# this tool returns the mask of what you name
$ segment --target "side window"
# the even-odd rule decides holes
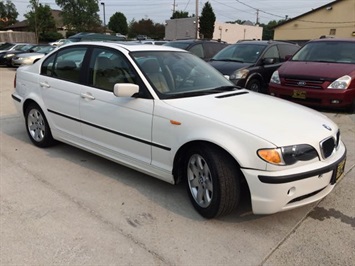
[[[222,45],[219,43],[206,43],[208,42],[204,43],[205,51],[205,59],[209,59],[213,57],[218,51],[222,49]]]
[[[56,55],[57,54],[53,54],[44,61],[41,67],[41,75],[49,76],[52,77],[53,75],[54,59],[55,61]]]
[[[80,72],[82,64],[87,48],[83,47],[71,47],[73,48],[64,49],[53,55],[47,58],[43,63],[41,69],[41,75],[49,76],[55,78],[66,80],[79,83]]]
[[[275,59],[275,63],[280,62],[280,59],[279,52],[276,45],[271,46],[266,52],[265,51],[264,58],[271,58]]]
[[[119,83],[136,83],[136,77],[132,68],[129,63],[126,59],[124,55],[115,50],[112,50],[108,48],[94,48],[90,61],[90,85],[91,85],[97,88],[113,92],[114,84]]]
[[[279,47],[280,55],[281,60],[284,61],[286,60],[286,56],[292,56],[299,48],[299,46],[295,45],[283,44],[279,44],[278,47]]]
[[[58,52],[56,61],[54,67],[53,71],[56,78],[62,79],[79,83],[80,72],[87,48],[83,47],[71,47],[73,48],[64,49]]]
[[[204,58],[205,57],[203,48],[202,44],[197,44],[193,46],[189,51],[191,53],[201,58]]]

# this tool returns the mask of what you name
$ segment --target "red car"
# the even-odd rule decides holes
[[[312,107],[320,107],[340,109],[344,109],[353,112],[355,108],[355,39],[321,39],[309,41],[289,60],[284,63],[280,68],[273,73],[269,85],[269,91],[271,95]]]

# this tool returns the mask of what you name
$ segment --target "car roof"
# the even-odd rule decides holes
[[[205,42],[222,43],[226,43],[223,41],[212,40],[206,39],[186,39],[184,40],[179,40],[167,41],[170,43],[196,43]]]
[[[259,44],[263,45],[280,44],[285,44],[298,45],[295,43],[282,41],[266,40],[241,40],[236,43],[237,44]]]
[[[65,48],[73,46],[82,45],[100,46],[104,46],[113,48],[117,48],[120,47],[130,52],[141,51],[185,51],[180,49],[168,46],[154,45],[148,45],[139,43],[127,42],[121,41],[123,42],[105,41],[83,41],[85,42],[80,42],[70,43],[64,46]]]
[[[322,38],[318,39],[314,39],[309,41],[310,42],[355,42],[355,38]]]

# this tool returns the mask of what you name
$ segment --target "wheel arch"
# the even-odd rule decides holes
[[[263,78],[261,74],[256,72],[248,76],[246,83],[245,87],[246,86],[249,84],[250,80],[251,81],[255,79],[256,79],[261,82],[261,85],[265,85],[265,83]]]
[[[183,167],[181,167],[184,158],[184,154],[192,147],[196,145],[210,145],[221,150],[222,151],[234,162],[236,167],[240,170],[240,165],[238,161],[226,150],[222,147],[210,141],[204,140],[195,140],[188,142],[181,146],[176,153],[174,158],[173,165],[173,170],[172,170],[175,183],[176,184],[180,183],[183,179]],[[244,182],[245,178],[243,174],[240,175],[243,177]]]
[[[34,100],[30,98],[31,99],[26,99],[23,104],[22,113],[24,116],[26,111],[26,110],[30,104],[35,104],[37,105],[42,109],[38,103]]]

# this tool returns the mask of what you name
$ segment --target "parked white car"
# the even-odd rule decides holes
[[[133,45],[118,43],[92,42],[82,42],[63,46],[52,52],[36,64],[19,68],[16,75],[15,90],[12,96],[20,113],[24,115],[26,130],[31,141],[38,147],[48,147],[59,141],[71,144],[170,183],[185,182],[193,206],[203,217],[210,218],[228,214],[238,206],[242,187],[250,190],[252,209],[255,214],[269,214],[294,208],[320,200],[332,191],[336,183],[343,174],[347,149],[341,140],[340,131],[336,124],[320,113],[289,102],[236,87],[216,70],[200,59],[185,51],[166,46]]]

